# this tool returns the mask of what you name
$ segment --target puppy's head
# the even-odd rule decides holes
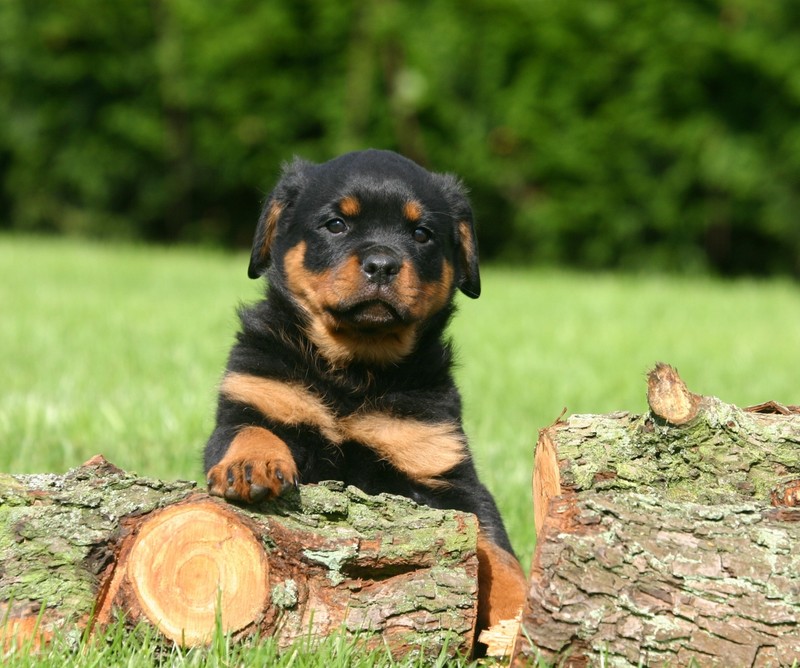
[[[336,365],[356,361],[381,364],[396,362],[411,353],[427,323],[449,306],[456,288],[475,299],[480,293],[477,246],[472,214],[463,186],[454,176],[431,173],[393,152],[371,150],[347,154],[319,166],[298,159],[286,166],[281,179],[266,202],[255,235],[249,271],[252,279],[266,273],[271,286],[287,295],[304,315],[307,335],[325,358]]]

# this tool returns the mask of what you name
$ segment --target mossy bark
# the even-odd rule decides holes
[[[172,552],[163,544],[183,535],[179,518],[187,517],[187,533],[200,521],[234,526],[226,541],[248,539],[253,554],[263,553],[263,606],[224,630],[239,636],[274,636],[282,646],[300,637],[322,637],[341,628],[373,646],[386,646],[398,656],[417,651],[435,655],[445,646],[451,653],[471,651],[477,596],[477,522],[472,515],[421,507],[406,499],[388,495],[373,497],[337,483],[301,487],[299,493],[253,509],[233,507],[196,490],[194,483],[147,480],[118,469],[98,458],[64,475],[0,475],[0,612],[4,616],[4,645],[30,638],[39,643],[54,632],[81,634],[124,614],[128,624],[149,623],[179,642],[181,620],[154,619],[153,612],[235,604],[237,596],[227,602],[217,589],[230,586],[219,573],[229,566],[222,545],[205,536],[185,538]],[[148,585],[149,570],[157,574],[153,581],[174,577],[180,585],[165,593]],[[238,586],[249,587],[247,563],[232,576]],[[147,597],[175,596],[175,604],[152,605]],[[202,630],[183,638],[203,638]],[[235,616],[219,610],[222,621]],[[136,560],[154,560],[140,565],[131,563]]]
[[[114,563],[116,547],[127,528],[127,519],[146,515],[161,507],[177,502],[194,492],[194,483],[180,481],[171,483],[141,478],[120,471],[103,460],[97,459],[64,475],[0,475],[0,635],[5,645],[30,639],[37,643],[59,629],[77,638],[84,631],[96,607],[97,597]]]
[[[603,661],[607,665],[686,664],[692,657],[702,665],[790,665],[800,654],[800,557],[796,556],[800,538],[800,414],[772,402],[753,409],[742,409],[715,398],[691,393],[673,368],[659,364],[648,377],[648,414],[574,415],[541,431],[534,464],[534,499],[538,538],[516,660],[519,665],[537,654],[575,666]]]
[[[748,499],[768,502],[779,489],[782,494],[786,485],[800,479],[800,414],[764,414],[747,411],[712,397],[703,397],[702,406],[693,420],[683,426],[674,426],[651,412],[640,415],[617,413],[609,415],[574,415],[547,431],[557,447],[562,488],[576,492],[650,489],[671,500],[704,503],[715,503]]]
[[[737,666],[791,666],[800,653],[800,508],[779,509],[753,502],[711,505],[669,502],[655,494],[589,491],[584,494],[555,498],[539,537],[532,567],[530,592],[524,615],[519,660],[539,654],[570,666],[593,665],[621,666],[668,665]]]

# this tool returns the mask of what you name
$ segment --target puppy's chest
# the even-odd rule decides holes
[[[332,458],[342,471],[338,477],[366,489],[370,480],[378,486],[373,491],[390,491],[414,497],[413,489],[435,487],[438,479],[467,458],[466,442],[459,420],[434,417],[438,414],[448,414],[430,409],[430,396],[424,406],[412,395],[386,392],[381,394],[355,396],[351,395],[344,400],[338,399],[331,429],[322,434],[330,441],[326,449],[335,453]],[[328,406],[333,403],[329,396],[325,402]]]
[[[300,471],[302,481],[308,483],[316,483],[326,480],[338,480],[358,488],[369,494],[388,493],[402,495],[424,504],[433,505],[436,497],[434,491],[428,486],[415,480],[406,472],[400,470],[369,447],[355,442],[351,441],[307,459]]]
[[[416,483],[433,486],[439,476],[445,474],[467,458],[466,444],[458,416],[449,411],[431,410],[432,397],[430,393],[416,397],[403,393],[389,392],[342,395],[322,386],[293,380],[263,377],[231,371],[223,380],[221,391],[227,399],[239,405],[243,404],[258,411],[282,432],[306,433],[311,438],[299,437],[293,447],[311,460],[323,462],[325,456],[338,458],[353,444],[365,449],[377,461],[384,462]]]

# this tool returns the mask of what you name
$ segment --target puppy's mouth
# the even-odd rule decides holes
[[[384,300],[372,299],[337,308],[329,308],[328,311],[340,327],[368,332],[373,331],[377,332],[391,330],[404,326],[404,319],[394,306]]]

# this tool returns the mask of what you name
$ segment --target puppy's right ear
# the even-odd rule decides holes
[[[481,289],[478,255],[478,248],[472,209],[468,197],[466,187],[458,178],[451,174],[433,174],[449,204],[451,218],[455,226],[455,235],[458,252],[456,258],[456,285],[467,296],[474,299],[479,297]]]
[[[269,266],[272,246],[279,222],[286,217],[307,183],[310,170],[315,166],[311,163],[295,157],[292,162],[284,164],[280,180],[265,202],[258,223],[254,237],[248,271],[248,276],[254,279],[263,275]]]

